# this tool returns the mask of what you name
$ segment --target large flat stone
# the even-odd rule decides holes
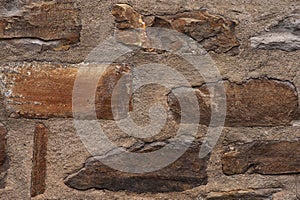
[[[51,117],[66,118],[73,117],[72,108],[72,101],[74,85],[79,69],[80,65],[67,65],[40,63],[34,63],[16,66],[2,67],[0,79],[3,85],[6,104],[9,112],[11,112],[11,117],[40,118],[53,118]],[[96,114],[99,119],[113,119],[111,99],[114,89],[118,82],[123,76],[128,76],[130,79],[130,67],[126,65],[119,65],[115,64],[108,67],[100,77],[97,86],[96,97],[95,101],[96,105]],[[130,91],[124,89],[122,84],[118,84],[116,95],[129,95]],[[80,76],[84,81],[82,87],[85,88],[85,84],[89,84],[93,73],[87,73]],[[85,117],[85,112],[89,113],[91,110],[85,110],[84,106],[78,111]],[[92,67],[98,67],[102,65],[92,65]],[[125,115],[122,110],[122,115],[117,115],[121,117]],[[117,103],[115,107],[119,106]]]
[[[88,159],[84,165],[84,167],[77,172],[71,175],[65,179],[65,184],[72,188],[80,190],[87,190],[92,188],[101,189],[107,189],[113,191],[119,191],[124,190],[139,193],[151,192],[149,193],[165,192],[184,191],[207,183],[207,176],[206,169],[209,156],[200,160],[199,155],[199,144],[193,144],[178,160],[166,167],[157,171],[143,174],[132,174],[123,172],[110,168],[99,161],[93,158]],[[163,159],[163,154],[162,157],[156,159]],[[134,160],[132,164],[134,167]]]
[[[243,144],[235,145],[230,149],[235,149],[229,151],[225,153],[222,157],[223,172],[227,175],[242,174],[247,172],[254,173],[264,174],[269,175],[292,174],[300,173],[300,141],[255,141],[254,142]]]

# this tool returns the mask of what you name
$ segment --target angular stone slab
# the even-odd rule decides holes
[[[256,126],[270,126],[291,125],[291,123],[296,117],[298,106],[298,95],[295,88],[291,83],[283,81],[273,80],[264,78],[262,79],[253,79],[241,84],[237,84],[224,81],[223,83],[226,93],[226,100],[222,97],[220,97],[218,91],[213,94],[209,93],[208,87],[214,88],[214,84],[205,85],[194,90],[199,102],[200,114],[200,124],[208,125],[211,120],[211,100],[210,95],[214,95],[218,99],[222,98],[227,104],[225,126],[249,127]],[[172,92],[167,99],[172,113],[176,120],[180,121],[181,112],[179,103],[174,94]],[[185,111],[185,115],[193,116],[193,110]],[[185,103],[189,103],[189,99],[185,97]],[[217,105],[214,105],[213,109],[218,109]],[[178,88],[176,92],[181,92]],[[224,113],[220,113],[222,116]]]
[[[84,167],[77,172],[69,176],[65,180],[65,184],[70,187],[80,190],[87,190],[92,188],[101,189],[107,189],[113,191],[119,191],[124,190],[139,193],[150,193],[182,191],[190,189],[207,183],[207,176],[206,169],[209,156],[203,159],[199,159],[199,144],[194,144],[179,159],[170,165],[158,171],[142,174],[131,174],[118,171],[108,167],[97,160],[93,158],[88,159],[85,164]]]
[[[40,43],[47,41],[58,41],[56,48],[59,48],[59,45],[66,45],[78,43],[80,39],[81,24],[79,16],[80,12],[78,8],[76,8],[73,0],[62,0],[60,1],[42,1],[36,2],[32,1],[28,1],[20,3],[6,1],[0,5],[0,40],[2,39],[6,40],[17,39],[38,39]]]
[[[237,48],[240,44],[235,34],[235,28],[237,25],[237,21],[230,20],[218,15],[211,14],[204,10],[198,11],[180,13],[175,15],[157,16],[143,16],[134,10],[133,8],[126,4],[116,4],[112,9],[112,13],[114,16],[116,21],[116,25],[118,29],[116,33],[117,36],[124,35],[118,39],[123,43],[145,47],[149,44],[151,39],[147,37],[144,31],[147,27],[156,27],[172,29],[185,34],[191,37],[201,44],[206,51],[214,51],[218,53],[225,53]],[[132,31],[133,28],[142,30]]]
[[[0,68],[1,74],[0,80],[3,85],[7,108],[12,113],[10,117],[41,118],[48,118],[57,117],[66,118],[73,117],[72,108],[72,101],[73,89],[78,70],[79,65],[70,65],[66,66],[58,64],[37,63],[27,64],[27,63],[23,65],[25,66],[7,67]],[[119,79],[124,76],[130,76],[130,66],[124,65],[110,65],[99,79],[96,95],[96,114],[99,119],[113,119],[111,100],[112,93]],[[89,83],[90,76],[94,75],[88,73],[82,78],[86,79],[85,83]],[[124,90],[121,95],[130,95],[130,90]],[[88,111],[83,109],[79,111],[83,114]],[[95,67],[99,67],[99,65],[92,65]],[[120,85],[120,91],[122,88]]]
[[[268,175],[293,174],[300,173],[300,141],[254,141],[254,142],[243,144],[233,146],[234,150],[228,151],[222,156],[222,160],[223,172],[227,175],[242,174],[247,172]]]

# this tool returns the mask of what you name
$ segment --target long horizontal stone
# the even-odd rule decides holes
[[[3,90],[8,111],[11,112],[11,117],[40,118],[53,118],[51,117],[66,118],[73,117],[72,109],[73,91],[76,78],[79,71],[79,65],[70,65],[66,66],[58,64],[36,63],[31,64],[25,64],[22,66],[14,66],[2,67],[1,70],[0,84],[2,84]],[[114,91],[116,92],[116,96],[120,95],[123,99],[125,95],[130,94],[130,90],[124,90],[124,88],[120,87],[116,89],[115,87],[120,79],[125,76],[130,79],[131,66],[123,65],[110,65],[101,75],[98,82],[91,84],[97,84],[97,91],[95,91],[95,102],[89,102],[91,103],[95,103],[96,114],[99,119],[114,119],[112,108],[111,98]],[[76,112],[79,112],[80,116],[85,116],[86,118],[90,118],[89,113],[92,111],[84,106],[81,106],[82,101],[86,101],[85,97],[83,92],[83,98],[77,101],[78,104]],[[93,72],[90,72],[80,75],[82,82],[81,88],[86,89],[86,84],[90,84],[90,79],[94,76]],[[121,115],[116,116],[122,118],[126,113],[122,111]],[[91,65],[90,68],[102,66],[100,65]],[[114,104],[114,108],[118,108],[119,104]],[[122,94],[117,93],[122,91]]]
[[[295,88],[291,83],[284,81],[273,80],[265,78],[260,79],[253,79],[241,84],[232,83],[227,81],[222,82],[226,92],[226,94],[222,96],[218,90],[214,90],[214,94],[210,94],[208,88],[214,88],[214,84],[207,84],[201,87],[195,88],[193,89],[199,103],[200,114],[199,112],[200,120],[200,124],[209,124],[211,120],[211,113],[212,109],[222,117],[226,113],[225,126],[241,126],[245,127],[260,126],[272,126],[291,125],[291,122],[296,118],[298,106],[298,95]],[[177,121],[180,121],[181,115],[183,114],[187,116],[194,116],[194,110],[185,111],[181,113],[180,105],[175,95],[175,92],[179,94],[184,94],[184,89],[180,88],[175,90],[169,95],[168,100],[171,112]],[[212,105],[212,96],[220,101],[224,101],[227,107],[226,112],[218,112],[218,105]],[[191,101],[189,97],[185,97],[183,103],[189,105]]]
[[[223,172],[227,175],[242,174],[247,172],[252,173],[256,173],[268,175],[293,174],[300,173],[300,141],[255,141],[250,143],[236,145],[232,146],[230,151],[226,152],[222,157]]]
[[[148,173],[136,174],[127,173],[115,170],[103,164],[95,158],[90,158],[85,162],[84,167],[77,172],[68,176],[65,180],[65,184],[70,187],[80,190],[87,190],[92,188],[101,189],[107,189],[113,191],[129,191],[139,193],[175,192],[183,191],[207,184],[207,175],[206,171],[209,155],[201,159],[199,157],[200,144],[195,142],[178,160],[166,167],[157,171]],[[164,160],[166,155],[162,154],[156,160]],[[132,162],[132,167],[135,167],[134,160]],[[144,168],[148,168],[146,164]]]

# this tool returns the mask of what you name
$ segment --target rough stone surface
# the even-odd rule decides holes
[[[95,158],[88,159],[82,169],[66,178],[65,184],[73,188],[81,190],[85,190],[93,188],[102,189],[107,189],[113,191],[120,191],[124,190],[141,193],[177,192],[187,190],[207,183],[207,176],[206,169],[209,156],[200,160],[198,154],[200,145],[196,143],[189,148],[179,159],[170,165],[158,171],[142,174],[136,174],[124,173],[110,168],[104,165]]]
[[[4,126],[0,124],[0,189],[5,187],[6,171],[8,163],[8,160],[6,152],[6,130]]]
[[[48,132],[47,126],[46,128],[44,124],[37,124],[35,128],[34,135],[33,157],[32,171],[31,178],[31,196],[34,197],[38,195],[43,194],[46,188],[45,182],[47,169],[47,160],[46,158],[47,154]]]
[[[278,22],[278,24],[270,28],[268,28],[268,32],[261,33],[260,35],[250,38],[252,47],[257,48],[269,50],[279,49],[285,51],[292,52],[290,51],[295,51],[300,49],[300,13],[296,13]]]
[[[9,40],[16,45],[20,43],[24,45],[39,45],[44,47],[42,48],[53,48],[56,50],[67,50],[70,46],[68,45],[74,44],[80,41],[80,35],[81,27],[79,15],[80,14],[79,9],[75,8],[73,0],[64,0],[62,1],[40,1],[42,2],[29,1],[15,4],[16,2],[5,1],[1,4],[0,9],[1,13],[0,18],[0,40]]]
[[[122,30],[135,28],[146,29],[146,27],[158,27],[162,28],[173,29],[179,32],[186,34],[194,39],[198,42],[208,51],[214,51],[218,53],[225,53],[240,46],[240,44],[235,34],[235,29],[237,22],[230,20],[218,15],[212,15],[205,10],[189,12],[183,12],[175,15],[157,16],[143,16],[138,13],[131,7],[125,4],[117,4],[113,7],[112,14],[116,17],[117,28],[121,30],[118,34],[122,33]],[[138,30],[132,31],[128,30],[126,40],[127,44],[132,44],[144,46],[145,40],[148,41],[147,36],[143,30]]]
[[[1,76],[3,87],[3,91],[6,98],[6,103],[9,111],[11,111],[11,117],[42,118],[60,117],[64,118],[73,116],[72,111],[72,101],[73,89],[77,73],[78,73],[78,65],[69,65],[67,66],[58,64],[36,63],[31,64],[25,64],[24,66],[6,67],[1,69]],[[117,83],[120,78],[129,73],[131,67],[124,65],[111,65],[103,74],[98,83],[96,98],[96,110],[98,118],[109,119],[113,119],[111,107],[111,97]],[[126,93],[131,91],[122,89],[123,85],[121,83],[116,90],[120,92]],[[89,79],[93,74],[88,73],[84,75],[87,84]],[[82,110],[83,114],[88,111]]]
[[[223,172],[228,175],[240,174],[248,172],[252,173],[267,174],[275,175],[282,174],[291,174],[300,173],[300,155],[297,153],[300,149],[300,145],[299,141],[290,142],[284,141],[255,141],[250,143],[239,145],[233,146],[234,150],[229,151],[223,155],[222,160]]]
[[[156,0],[151,1],[143,0],[121,0],[117,1],[107,0],[74,0],[68,5],[58,0],[1,0],[0,5],[0,19],[10,19],[21,11],[29,12],[33,5],[38,8],[43,4],[57,4],[50,11],[56,10],[61,19],[61,5],[66,6],[68,10],[78,10],[79,25],[83,25],[80,34],[80,42],[68,45],[59,45],[63,39],[47,41],[36,38],[0,39],[0,77],[5,75],[1,72],[4,68],[13,70],[17,61],[21,67],[38,62],[46,62],[50,65],[57,63],[66,66],[77,63],[87,62],[86,58],[96,46],[105,41],[116,32],[128,31],[132,29],[116,29],[115,17],[110,13],[116,3],[127,4],[139,15],[146,24],[150,24],[155,16],[158,25],[158,18],[162,18],[160,22],[163,25],[164,19],[185,13],[189,13],[209,11],[210,15],[221,16],[227,20],[240,23],[234,28],[235,35],[238,39],[240,53],[230,57],[237,47],[226,53],[217,53],[218,49],[209,51],[207,55],[211,56],[221,75],[222,79],[237,85],[243,85],[247,80],[258,79],[262,77],[267,77],[288,82],[296,86],[299,95],[299,87],[300,51],[291,49],[298,48],[295,43],[287,43],[290,41],[267,45],[276,47],[276,49],[252,48],[250,38],[278,33],[284,36],[297,35],[297,29],[292,27],[279,30],[274,27],[287,19],[292,19],[286,24],[292,24],[294,17],[300,10],[299,0],[253,0],[246,2],[242,0],[204,0],[200,1],[190,0],[170,0],[166,1]],[[241,199],[246,199],[251,195],[251,199],[271,197],[275,200],[300,200],[300,174],[285,174],[267,175],[256,173],[247,173],[230,176],[224,174],[222,168],[222,156],[226,148],[234,144],[244,144],[256,141],[299,141],[300,136],[299,113],[297,119],[292,126],[276,124],[271,127],[246,127],[242,125],[237,127],[224,127],[218,142],[211,153],[210,159],[207,165],[207,184],[181,192],[151,193],[140,193],[125,191],[112,191],[105,189],[91,189],[87,191],[83,191],[71,188],[64,184],[65,178],[83,168],[86,159],[91,156],[82,142],[74,127],[73,119],[53,117],[42,121],[50,130],[48,145],[46,189],[44,193],[32,198],[36,200],[55,199],[108,199],[141,200],[166,199],[190,200],[210,198]],[[7,109],[6,84],[1,77],[0,84],[1,93],[0,98],[0,120],[7,130],[7,138],[6,154],[9,161],[9,168],[5,180],[5,188],[0,189],[0,199],[30,199],[32,165],[33,135],[36,123],[41,121],[36,119],[18,118],[11,118],[13,109]],[[134,51],[120,57],[115,63],[130,63],[135,69],[145,63],[153,63],[166,64],[185,76],[195,90],[205,83],[199,72],[179,56],[163,51],[154,51],[150,49],[140,49],[135,46]],[[113,120],[98,120],[110,140],[116,144],[127,149],[138,149],[144,146],[145,151],[150,150],[155,143],[158,148],[168,139],[173,137],[176,133],[172,119],[168,119],[168,123],[162,132],[154,137],[143,139],[130,137],[128,133],[123,133]],[[167,109],[167,99],[169,91],[163,87],[155,87],[150,85],[135,92],[133,96],[133,110],[137,112],[133,118],[138,125],[149,125],[149,108],[160,102]],[[188,28],[200,26],[196,19],[191,27],[189,20],[182,20],[190,33],[196,33]],[[52,17],[48,22],[59,26],[65,21]],[[203,136],[207,134],[206,125],[200,125],[199,133]],[[22,29],[22,33],[29,35],[33,33],[32,29],[27,31]],[[136,35],[143,36],[144,29],[140,28]],[[267,190],[279,191],[272,195]],[[179,42],[174,42],[174,47],[180,46]],[[21,13],[20,17],[24,19],[25,13]],[[151,74],[151,70],[147,69],[146,73]],[[117,46],[113,46],[113,50],[118,50]],[[27,18],[33,16],[26,13]],[[137,42],[145,38],[137,38]],[[280,100],[283,93],[279,92]],[[38,14],[32,10],[33,15]],[[172,81],[163,79],[166,82]]]
[[[226,99],[220,95],[217,90],[212,94],[209,93],[208,87],[215,87],[212,85],[208,84],[195,89],[194,90],[199,102],[200,116],[200,124],[210,124],[211,109],[215,109],[218,113],[217,107],[211,108],[211,100],[210,95],[213,95],[217,98],[222,98],[226,101],[227,107],[225,126],[268,126],[291,125],[292,120],[296,118],[296,114],[298,107],[298,100],[297,93],[293,85],[284,81],[271,80],[265,78],[261,79],[253,79],[241,84],[232,83],[225,81],[223,83],[226,93]],[[169,96],[168,101],[171,111],[176,120],[179,121],[181,113],[180,106],[178,101],[172,92]],[[193,113],[188,112],[195,112],[191,110],[183,114],[189,116],[193,116]],[[189,103],[190,99],[185,99],[185,103]]]

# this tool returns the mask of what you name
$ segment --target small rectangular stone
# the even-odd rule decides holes
[[[225,175],[243,174],[247,172],[254,173],[264,174],[269,175],[292,174],[300,173],[300,141],[255,141],[250,143],[235,145],[229,148],[232,149],[222,155],[222,161],[223,171]]]

